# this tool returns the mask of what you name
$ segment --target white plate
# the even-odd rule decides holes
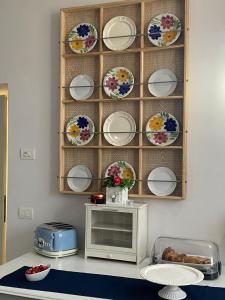
[[[141,277],[147,280],[155,283],[164,285],[181,286],[189,285],[198,283],[204,279],[204,276],[202,272],[194,268],[186,266],[181,265],[165,264],[156,264],[158,265],[153,265],[145,267],[146,268],[141,269],[140,273]]]
[[[171,194],[175,189],[177,184],[176,181],[176,176],[172,170],[166,167],[158,167],[151,171],[148,177],[148,187],[150,191],[154,194],[158,196],[166,196]]]
[[[132,116],[128,113],[123,111],[119,111],[114,113],[108,116],[108,117],[105,121],[103,127],[104,136],[107,141],[112,145],[117,146],[121,146],[129,144],[131,142],[135,135],[136,129],[136,125],[135,121]]]
[[[103,40],[105,44],[109,49],[114,50],[122,50],[126,49],[130,46],[131,46],[135,39],[136,35],[136,26],[133,20],[128,17],[122,16],[118,16],[113,18],[105,25],[103,32]],[[122,37],[117,37],[120,36]]]
[[[177,84],[177,80],[176,76],[171,70],[167,69],[159,69],[150,76],[148,83],[148,88],[151,94],[158,97],[168,96],[172,94],[176,88]]]
[[[74,77],[70,84],[70,93],[73,99],[78,100],[83,100],[87,99],[93,94],[94,88],[94,83],[93,79],[89,76],[85,74],[79,74],[78,76]]]
[[[82,192],[86,190],[87,190],[91,183],[92,179],[92,175],[90,170],[87,166],[83,165],[76,165],[69,171],[68,176],[69,177],[77,177],[75,178],[67,178],[67,182],[70,189],[76,192]]]

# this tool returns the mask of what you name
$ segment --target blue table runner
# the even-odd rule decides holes
[[[69,294],[91,297],[102,298],[117,300],[159,300],[158,291],[162,286],[140,279],[136,279],[112,276],[73,272],[51,269],[47,277],[43,280],[35,282],[28,282],[25,277],[25,272],[28,267],[25,266],[0,279],[0,285],[4,286],[50,292]],[[188,294],[186,300],[225,300],[225,288],[214,288],[206,286],[192,286],[181,287]]]

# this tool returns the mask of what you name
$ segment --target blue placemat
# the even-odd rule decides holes
[[[71,272],[51,269],[49,274],[44,280],[36,282],[30,282],[26,280],[24,273],[28,267],[25,266],[0,279],[0,285],[12,287],[44,291],[69,294],[118,300],[159,300],[158,291],[162,286],[143,280],[112,276],[91,274],[87,273]],[[187,300],[225,300],[225,289],[199,286],[187,286],[182,288],[187,292]]]

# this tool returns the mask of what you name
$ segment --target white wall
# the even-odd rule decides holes
[[[0,82],[9,82],[10,115],[9,142],[9,192],[8,215],[8,259],[15,257],[32,249],[32,243],[33,231],[37,225],[45,221],[59,220],[71,223],[78,227],[80,246],[84,243],[84,211],[83,204],[87,198],[61,195],[57,191],[58,151],[58,91],[59,49],[58,45],[59,29],[59,8],[94,3],[98,1],[66,0],[0,0]],[[225,0],[190,0],[190,91],[189,114],[188,155],[188,193],[187,200],[179,202],[173,201],[149,201],[149,247],[159,235],[177,236],[213,240],[219,244],[223,261],[225,262],[225,194],[224,190],[225,140],[224,136],[225,126],[225,22],[224,13],[225,7]],[[20,147],[35,147],[37,152],[37,159],[33,161],[20,161],[19,156]],[[33,221],[17,219],[18,210],[21,206],[34,208],[34,217]]]

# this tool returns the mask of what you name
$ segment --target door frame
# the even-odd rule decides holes
[[[7,210],[8,188],[8,85],[6,84],[0,84],[0,93],[1,99],[0,101],[3,101],[3,130],[4,134],[3,137],[4,141],[3,143],[4,147],[3,152],[3,174],[4,174],[2,182],[2,193],[0,196],[0,205],[3,212],[2,216],[2,220],[0,220],[1,224],[2,235],[1,240],[1,247],[0,264],[2,264],[6,262],[6,253],[7,231]]]

